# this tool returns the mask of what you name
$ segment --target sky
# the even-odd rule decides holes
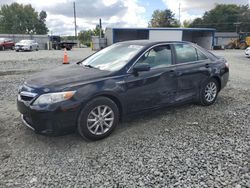
[[[102,18],[102,23],[104,28],[109,27],[147,27],[152,15],[153,11],[157,9],[162,10],[169,8],[175,15],[178,20],[179,18],[179,4],[180,6],[180,18],[182,23],[185,20],[192,20],[203,15],[205,11],[209,11],[210,9],[214,8],[216,4],[230,4],[245,5],[250,3],[250,0],[52,0],[48,1],[42,0],[0,0],[0,5],[6,4],[10,4],[14,2],[26,4],[30,4],[39,12],[42,10],[46,11],[48,15],[46,23],[49,30],[50,34],[63,35],[74,35],[73,1],[76,5],[77,25],[77,31],[83,30],[92,29],[99,23],[99,18]]]

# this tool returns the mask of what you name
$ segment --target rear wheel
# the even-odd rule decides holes
[[[201,90],[200,99],[200,103],[205,106],[208,106],[214,103],[216,100],[218,93],[219,89],[219,85],[217,80],[213,78],[211,79],[204,84]]]
[[[117,125],[119,120],[119,112],[116,104],[111,99],[104,97],[98,97],[89,102],[84,108],[81,112],[78,119],[78,124],[77,126],[79,134],[84,138],[88,140],[97,140],[102,139],[110,135]]]

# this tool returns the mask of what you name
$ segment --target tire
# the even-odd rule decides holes
[[[200,94],[200,104],[204,106],[208,106],[211,105],[216,101],[219,90],[219,85],[217,80],[213,78],[209,80],[202,86]]]
[[[113,131],[117,125],[119,121],[119,111],[117,106],[114,101],[108,98],[104,97],[97,97],[89,102],[82,110],[79,115],[77,125],[77,129],[80,135],[86,140],[91,140],[93,141],[102,139],[110,135]]]

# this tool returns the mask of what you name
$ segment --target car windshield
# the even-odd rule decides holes
[[[108,47],[96,53],[88,58],[82,62],[83,65],[100,69],[100,70],[115,71],[119,70],[127,64],[133,57],[136,54],[144,47],[139,45],[121,44],[115,44],[113,45]]]

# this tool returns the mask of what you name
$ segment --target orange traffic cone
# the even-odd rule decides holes
[[[69,58],[68,57],[66,48],[65,47],[64,52],[63,64],[69,64]]]

